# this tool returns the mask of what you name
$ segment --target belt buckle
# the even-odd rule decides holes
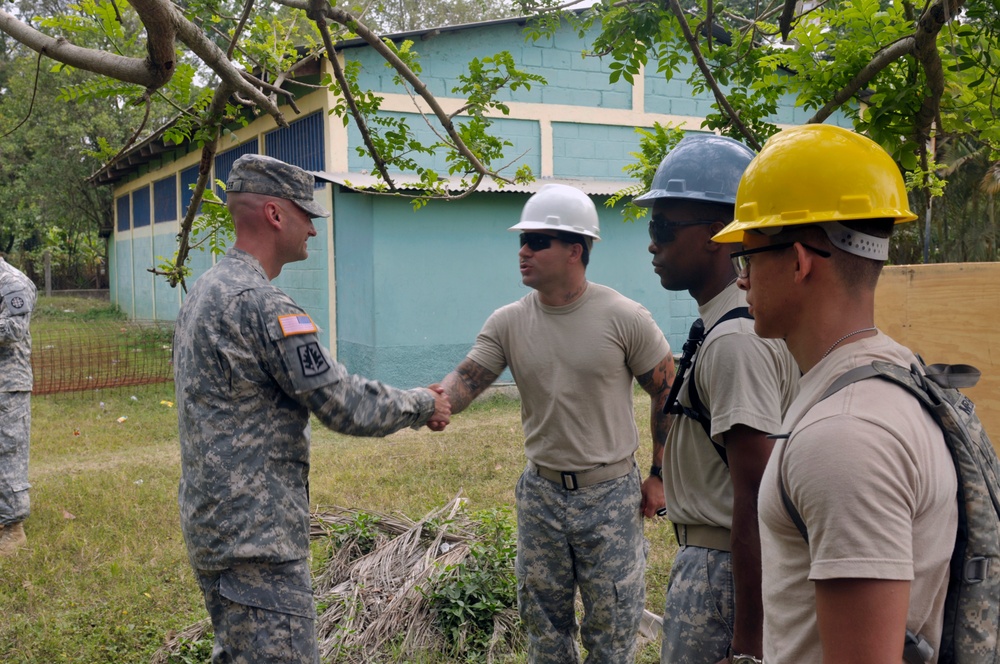
[[[578,484],[576,474],[575,472],[562,472],[561,475],[562,485],[564,489],[573,491],[578,489]]]

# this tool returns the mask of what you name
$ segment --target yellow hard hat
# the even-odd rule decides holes
[[[742,242],[744,231],[798,225],[861,219],[894,219],[897,224],[918,218],[909,209],[904,183],[897,164],[879,145],[867,137],[837,126],[818,124],[809,124],[784,130],[772,136],[744,172],[736,195],[735,220],[712,238],[719,243]]]

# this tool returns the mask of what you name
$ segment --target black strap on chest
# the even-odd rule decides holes
[[[701,344],[705,336],[704,323],[700,317],[692,323],[687,340],[682,347],[682,353],[673,382],[662,412],[666,414],[673,413],[678,394],[685,375],[692,362],[695,353]]]
[[[723,462],[728,466],[728,460],[725,447],[715,442],[711,435],[711,414],[700,398],[694,374],[694,368],[696,360],[696,352],[712,332],[722,323],[739,318],[753,319],[747,307],[738,307],[729,311],[720,318],[712,327],[705,331],[701,319],[696,320],[692,326],[688,341],[684,345],[683,350],[684,354],[681,359],[677,376],[671,390],[672,401],[668,396],[668,401],[664,411],[677,415],[682,415],[693,419],[699,423],[712,443]],[[681,370],[686,370],[691,367],[691,379],[687,381],[689,407],[682,406],[676,399],[676,390],[683,381],[684,376]],[[700,325],[700,337],[694,342],[695,325]],[[691,352],[685,365],[685,358],[688,354],[691,345]]]

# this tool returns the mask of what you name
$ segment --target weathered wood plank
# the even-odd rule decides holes
[[[980,369],[983,375],[977,387],[962,390],[976,403],[977,411],[996,448],[1000,450],[1000,327],[1000,263],[965,263],[960,264],[903,265],[885,267],[876,292],[876,323],[882,331],[920,354],[927,363],[970,364]]]

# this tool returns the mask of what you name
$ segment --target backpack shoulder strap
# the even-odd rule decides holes
[[[679,407],[682,414],[695,420],[700,424],[724,463],[728,468],[728,460],[725,447],[715,442],[711,436],[711,417],[710,413],[703,403],[699,396],[695,378],[695,365],[698,357],[696,355],[690,370],[690,378],[688,382],[688,393],[690,408]],[[727,312],[706,331],[703,343],[708,340],[710,334],[722,323],[739,318],[752,319],[748,307],[737,307]]]
[[[778,482],[782,503],[788,515],[804,539],[808,543],[809,537],[806,525],[797,509],[794,505],[786,489],[783,478],[783,465],[784,455],[787,448],[787,442],[782,448],[778,458]],[[879,375],[874,365],[870,364],[854,368],[839,376],[828,388],[818,400],[821,401],[851,384],[860,380],[864,380]]]
[[[886,379],[904,388],[921,402],[926,408],[932,408],[933,404],[926,391],[918,385],[917,377],[922,375],[915,365],[909,369],[889,362],[875,361],[868,365],[859,366],[844,373],[831,384],[818,401],[822,401],[855,382],[875,377]],[[782,449],[778,459],[778,480],[782,503],[791,519],[807,543],[809,539],[806,526],[800,514],[793,504],[784,484],[782,471],[784,454],[787,444]]]

